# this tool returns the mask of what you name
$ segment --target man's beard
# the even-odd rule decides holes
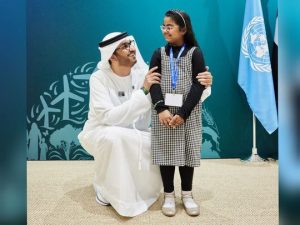
[[[137,61],[136,57],[134,55],[134,60],[133,60],[129,57],[133,57],[128,55],[126,57],[122,56],[117,56],[119,60],[119,65],[122,66],[129,66],[131,67],[135,65]]]

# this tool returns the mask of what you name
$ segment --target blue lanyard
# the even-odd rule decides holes
[[[171,74],[171,85],[173,90],[177,89],[176,88],[178,77],[178,69],[177,62],[179,58],[183,52],[185,48],[185,43],[181,48],[176,59],[174,61],[173,54],[173,50],[171,46],[170,51],[170,58]]]

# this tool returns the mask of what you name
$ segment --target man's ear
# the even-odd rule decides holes
[[[109,60],[112,62],[113,62],[117,61],[117,58],[115,54],[113,54],[110,58]]]

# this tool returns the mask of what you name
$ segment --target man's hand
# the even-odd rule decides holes
[[[160,83],[160,79],[161,75],[158,73],[153,71],[157,70],[158,66],[151,68],[146,75],[144,80],[144,84],[143,85],[145,89],[149,91],[151,86],[154,84],[158,84]]]
[[[184,119],[180,116],[179,115],[175,115],[169,123],[169,126],[173,128],[177,128],[175,127],[179,126],[184,123]]]
[[[167,127],[170,127],[169,124],[172,119],[173,115],[168,111],[170,110],[165,110],[163,111],[158,114],[160,123],[163,125]]]
[[[205,87],[211,86],[212,84],[213,77],[209,71],[208,72],[209,68],[210,67],[206,66],[206,71],[198,74],[196,77],[198,80],[202,85],[205,85]]]

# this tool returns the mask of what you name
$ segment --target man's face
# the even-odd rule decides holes
[[[133,40],[125,40],[120,43],[120,44],[116,49],[114,53],[114,54],[116,57],[120,66],[129,66],[131,67],[137,62],[136,57],[136,50],[135,45]]]

